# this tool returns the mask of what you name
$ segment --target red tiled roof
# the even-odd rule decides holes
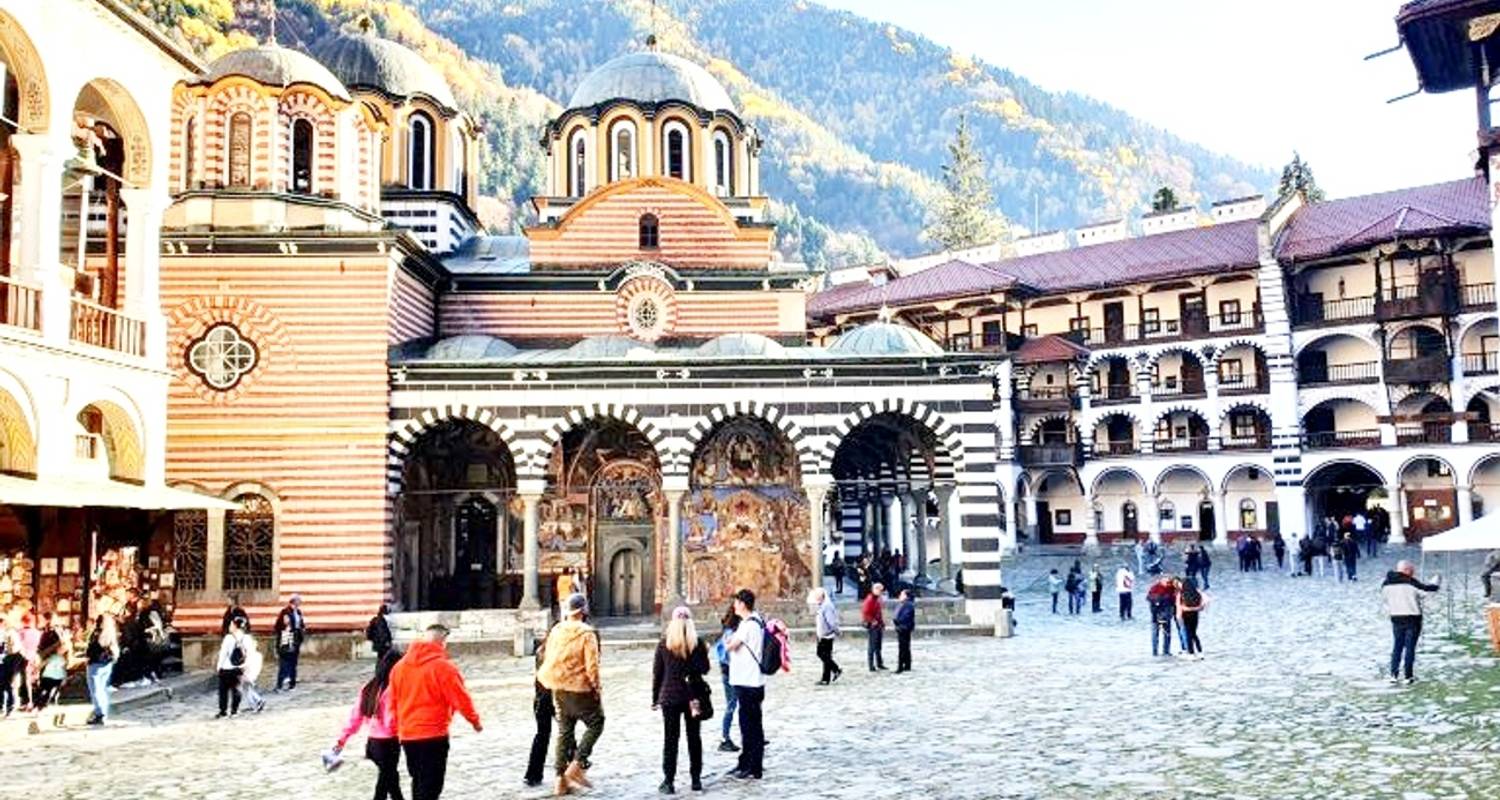
[[[1062,336],[1050,334],[1028,339],[1015,353],[1012,360],[1018,364],[1028,364],[1067,361],[1088,357],[1090,350]]]
[[[828,317],[838,313],[877,308],[888,305],[898,306],[977,294],[1009,288],[1015,283],[1013,278],[990,267],[954,260],[875,286],[859,283],[836,286],[818,293],[808,300],[807,313],[813,317]],[[859,291],[850,290],[850,286],[856,287]]]
[[[1464,230],[1484,231],[1490,227],[1490,209],[1484,181],[1478,177],[1312,204],[1296,212],[1280,236],[1277,245],[1277,258],[1286,261],[1303,261],[1355,251],[1398,238],[1438,234]]]
[[[1195,228],[1009,259],[986,266],[1014,277],[1018,283],[1046,292],[1094,288],[1252,267],[1258,263],[1259,255],[1256,236],[1257,220],[1245,220]]]

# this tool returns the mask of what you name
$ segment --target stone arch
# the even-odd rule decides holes
[[[1186,472],[1196,475],[1202,482],[1205,487],[1211,490],[1216,484],[1204,470],[1194,465],[1186,464],[1175,464],[1166,467],[1159,472],[1152,482],[1152,493],[1159,496],[1162,492],[1162,484],[1164,479],[1175,472]]]
[[[423,434],[445,422],[452,420],[465,420],[477,423],[494,431],[511,451],[518,475],[525,472],[531,461],[529,457],[523,466],[524,447],[517,447],[515,433],[490,409],[461,404],[425,409],[415,417],[404,421],[391,432],[388,439],[387,472],[387,482],[392,493],[398,492],[403,482],[402,468],[412,447]],[[541,464],[545,466],[545,455],[541,455]]]
[[[1190,356],[1207,369],[1209,358],[1204,351],[1213,352],[1215,348],[1207,346],[1201,348],[1186,344],[1174,344],[1162,347],[1147,354],[1145,358],[1147,367],[1154,376],[1161,358],[1172,353],[1177,353]]]
[[[1051,422],[1062,422],[1071,433],[1076,441],[1080,440],[1081,434],[1079,427],[1068,414],[1058,413],[1050,413],[1037,418],[1027,431],[1030,441],[1036,441],[1044,425]]]
[[[11,14],[0,10],[0,46],[16,77],[19,95],[18,121],[24,132],[41,133],[48,131],[51,119],[51,109],[50,96],[43,61],[31,40],[19,23]]]
[[[1231,414],[1237,411],[1251,409],[1263,415],[1269,423],[1271,416],[1268,404],[1264,400],[1248,398],[1237,398],[1231,403],[1224,403],[1220,404],[1214,429],[1222,428]]]
[[[1394,349],[1398,342],[1411,340],[1411,335],[1415,331],[1424,329],[1441,338],[1444,344],[1445,350],[1451,351],[1452,343],[1444,326],[1435,324],[1426,320],[1410,320],[1402,322],[1393,323],[1386,329],[1385,344],[1383,350],[1384,358],[1394,358]]]
[[[1322,472],[1343,467],[1353,467],[1362,469],[1375,476],[1380,481],[1382,486],[1387,486],[1393,483],[1392,479],[1381,470],[1364,460],[1356,458],[1341,457],[1327,460],[1321,463],[1316,467],[1306,472],[1302,481],[1304,485],[1314,482],[1315,478]]]
[[[1208,424],[1208,419],[1197,406],[1189,404],[1182,404],[1171,404],[1155,414],[1151,422],[1153,430],[1164,419],[1168,418],[1174,414],[1181,412],[1187,413],[1196,417],[1203,422],[1205,426]]]
[[[1500,452],[1483,455],[1471,465],[1463,485],[1471,487],[1476,486],[1476,479],[1481,471],[1487,466],[1500,460]]]
[[[0,370],[0,473],[12,473],[24,475],[34,475],[36,470],[36,429],[34,409],[24,386],[17,381],[10,380],[9,374]]]
[[[1112,466],[1101,471],[1090,484],[1089,491],[1090,496],[1097,494],[1100,486],[1104,479],[1115,474],[1126,475],[1135,480],[1143,494],[1147,491],[1148,483],[1135,469],[1122,466]]]
[[[811,474],[818,464],[817,457],[806,435],[797,424],[786,415],[779,407],[753,400],[721,404],[711,409],[685,433],[687,445],[684,449],[689,459],[712,429],[727,419],[736,416],[746,415],[760,418],[782,432],[788,439],[797,455],[803,475]]]
[[[98,435],[102,438],[108,461],[110,478],[135,482],[143,482],[145,478],[145,451],[146,431],[138,409],[129,397],[120,392],[111,390],[97,394],[96,398],[80,404],[70,417],[76,419],[91,407],[101,415],[103,427]]]
[[[1442,465],[1456,483],[1459,473],[1448,459],[1429,453],[1419,453],[1404,459],[1394,474],[1398,482],[1402,481],[1407,470],[1417,462],[1426,461],[1434,461]]]
[[[1225,492],[1229,491],[1230,481],[1237,475],[1243,471],[1253,469],[1263,473],[1274,481],[1274,472],[1264,465],[1247,462],[1241,462],[1231,467],[1225,471],[1223,480],[1219,484],[1220,491]]]
[[[596,403],[586,406],[574,407],[565,413],[563,417],[542,434],[543,449],[548,452],[562,441],[566,433],[590,421],[600,419],[612,419],[636,428],[649,442],[659,461],[665,467],[668,455],[662,444],[664,433],[632,406],[621,404],[607,404]]]
[[[837,425],[817,462],[817,467],[826,473],[831,467],[834,454],[847,435],[862,422],[880,413],[890,413],[907,416],[924,426],[934,434],[948,457],[952,459],[955,474],[963,471],[964,450],[957,428],[938,413],[925,404],[900,398],[885,398],[879,403],[866,403],[844,417]]]
[[[152,163],[149,126],[141,109],[127,89],[112,78],[98,77],[85,84],[75,105],[82,101],[91,89],[104,103],[104,109],[89,109],[107,111],[122,142],[125,159],[122,176],[127,184],[137,187],[148,186],[151,180]]]

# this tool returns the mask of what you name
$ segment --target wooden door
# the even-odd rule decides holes
[[[1039,543],[1050,543],[1053,535],[1053,521],[1049,503],[1045,501],[1037,501],[1035,505],[1037,513],[1036,523]]]
[[[1328,356],[1326,351],[1317,349],[1310,349],[1299,355],[1299,380],[1304,383],[1319,383],[1328,381]]]
[[[1407,498],[1407,539],[1418,539],[1450,529],[1457,525],[1457,495],[1455,489],[1407,489],[1405,493]]]
[[[642,560],[639,552],[633,549],[619,551],[612,559],[609,572],[610,584],[608,594],[610,603],[609,614],[613,616],[629,616],[643,614]]]
[[[1279,506],[1278,501],[1271,500],[1266,502],[1266,522],[1265,529],[1272,535],[1280,533]]]
[[[1181,327],[1183,333],[1187,335],[1207,333],[1208,323],[1205,296],[1201,293],[1183,294],[1179,296]]]
[[[1122,508],[1122,526],[1124,535],[1129,538],[1135,538],[1139,534],[1138,511],[1137,506],[1132,502],[1127,501]]]
[[[1198,538],[1201,541],[1210,541],[1215,537],[1216,523],[1216,511],[1211,501],[1202,501],[1198,510],[1199,525]]]
[[[1124,306],[1122,302],[1108,302],[1103,305],[1105,342],[1113,344],[1123,341],[1125,337]]]

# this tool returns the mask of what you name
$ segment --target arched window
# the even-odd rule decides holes
[[[226,513],[224,551],[224,590],[270,590],[273,586],[275,520],[273,508],[269,500],[261,494],[247,493],[233,499],[241,508]]]
[[[433,150],[433,122],[426,114],[418,112],[411,115],[408,125],[408,144],[409,188],[427,191],[432,188],[434,155]]]
[[[635,129],[634,124],[628,121],[622,121],[615,124],[612,136],[612,146],[613,158],[611,164],[610,180],[614,181],[632,178],[635,174]]]
[[[312,122],[305,119],[297,119],[292,123],[291,188],[293,192],[308,194],[313,192],[314,130]]]
[[[583,197],[587,192],[587,139],[585,131],[579,130],[572,135],[569,145],[569,173],[568,184],[571,197]]]
[[[229,124],[228,151],[226,183],[232,187],[251,187],[252,157],[252,119],[249,113],[237,112],[230,117]]]
[[[463,135],[458,125],[450,127],[450,136],[449,155],[451,166],[451,191],[461,196],[465,195],[466,179],[466,146]]]
[[[690,138],[686,128],[680,121],[667,122],[664,135],[665,167],[664,174],[670,177],[691,181],[691,157],[689,149]]]
[[[195,144],[196,127],[194,118],[190,117],[186,121],[184,127],[184,137],[182,171],[182,182],[181,186],[183,190],[193,189],[193,176],[195,165]]]
[[[729,196],[734,193],[733,176],[733,154],[731,141],[725,131],[719,130],[714,135],[715,186],[716,194],[720,196]]]
[[[641,216],[639,222],[639,247],[643,249],[655,249],[659,247],[659,220],[655,215],[647,213]]]
[[[1256,502],[1253,499],[1245,498],[1239,503],[1239,526],[1241,530],[1254,530],[1258,529],[1257,508]]]

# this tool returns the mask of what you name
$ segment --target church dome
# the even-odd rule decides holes
[[[449,337],[439,340],[428,348],[425,354],[425,359],[439,361],[469,361],[485,359],[501,359],[509,357],[517,353],[517,348],[509,343],[496,337],[485,335],[469,334]]]
[[[581,340],[568,347],[565,352],[567,357],[573,359],[613,359],[642,360],[651,358],[654,354],[653,348],[647,344],[627,336],[613,334],[588,337]]]
[[[719,336],[696,347],[696,353],[702,356],[711,358],[734,357],[773,357],[785,355],[785,347],[763,335],[748,333],[733,333]]]
[[[449,85],[438,69],[416,52],[401,44],[366,33],[352,34],[342,32],[326,38],[312,48],[312,54],[348,87],[372,89],[392,98],[407,99],[417,96],[425,96],[446,109],[456,109],[457,105]]]
[[[827,349],[830,354],[849,355],[895,356],[900,355],[943,355],[943,349],[933,340],[911,327],[885,322],[873,322],[855,328],[839,336]]]
[[[586,76],[576,89],[567,106],[572,109],[589,107],[615,99],[625,99],[645,103],[656,103],[672,100],[683,101],[705,110],[736,112],[736,108],[724,87],[705,68],[678,56],[652,51],[627,54],[608,61]]]
[[[342,82],[329,70],[307,55],[273,44],[231,52],[211,62],[205,81],[210,84],[229,76],[246,77],[264,85],[286,88],[295,85],[307,85],[319,88],[334,98],[346,101],[350,100],[350,95]]]

